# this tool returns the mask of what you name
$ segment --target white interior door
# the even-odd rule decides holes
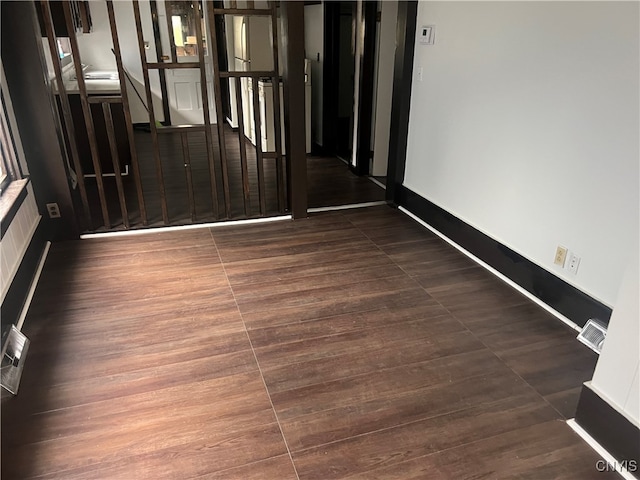
[[[200,69],[166,69],[167,94],[172,125],[185,125],[202,124],[204,120],[201,87]],[[174,30],[169,33],[164,2],[158,2],[158,14],[163,55],[171,57],[170,38],[171,34],[176,45],[177,61],[181,63],[198,62],[195,30],[192,23],[197,20],[197,14],[190,9],[188,13],[181,13],[180,7],[188,2],[176,2],[171,19],[171,25]],[[211,123],[216,123],[215,100],[213,88],[213,70],[208,35],[208,22],[205,8],[204,17],[203,34],[205,38],[205,65],[209,110]]]

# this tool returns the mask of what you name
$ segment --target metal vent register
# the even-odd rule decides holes
[[[577,339],[597,353],[600,354],[607,334],[607,327],[597,319],[590,319],[583,328],[581,332],[577,337]]]
[[[17,393],[24,364],[29,346],[29,339],[19,331],[13,324],[4,336],[2,349],[1,372],[1,386],[15,396]]]

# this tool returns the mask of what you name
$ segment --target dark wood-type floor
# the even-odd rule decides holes
[[[616,479],[615,474],[595,472],[596,455],[564,422],[573,415],[581,384],[591,378],[597,356],[575,340],[575,332],[468,260],[464,256],[396,210],[383,206],[314,215],[306,220],[85,240],[53,245],[24,328],[32,342],[18,397],[5,397],[2,406],[2,479],[15,479],[339,479]]]
[[[250,197],[245,213],[238,133],[226,128],[225,138],[230,196],[230,217],[226,216],[222,169],[218,144],[217,129],[212,125],[217,201],[214,205],[204,132],[189,133],[188,140],[196,219],[192,221],[183,151],[180,134],[162,134],[158,136],[160,156],[170,225],[214,222],[227,219],[241,219],[282,215],[288,210],[286,203],[280,208],[278,201],[278,175],[275,159],[263,159],[265,210],[260,212],[258,172],[255,147],[246,139],[245,144],[247,159]],[[308,207],[338,206],[384,200],[385,191],[366,177],[359,177],[350,171],[347,165],[336,157],[308,155],[307,160]],[[141,181],[149,226],[162,226],[161,197],[150,133],[139,130],[135,132],[135,143],[140,167]],[[114,177],[104,177],[104,184],[111,224],[109,230],[123,230],[122,216]],[[132,228],[143,227],[140,216],[137,193],[132,169],[129,175],[123,177],[126,204]],[[87,231],[105,231],[96,181],[91,178],[85,178],[93,223]],[[286,171],[282,171],[282,183],[285,184]]]

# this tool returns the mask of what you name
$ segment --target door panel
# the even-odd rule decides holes
[[[167,71],[166,78],[171,121],[171,125],[196,125],[204,123],[203,116],[199,69],[177,69]],[[176,52],[176,62],[181,63],[193,63],[198,62],[197,48],[194,25],[195,19],[191,13],[187,14],[181,13],[187,11],[192,12],[192,9],[183,8],[187,2],[172,1],[172,10],[171,24],[173,29],[169,32],[164,2],[158,2],[158,14],[160,25],[166,25],[160,30],[163,55],[172,56],[172,39]],[[210,115],[210,123],[215,124],[216,120],[212,59],[208,49],[205,44],[205,59]],[[205,20],[203,24],[203,31],[208,32],[208,20],[205,9]]]
[[[176,104],[175,108],[180,111],[189,111],[193,110],[193,97],[195,93],[193,84],[189,82],[174,82],[174,88]]]

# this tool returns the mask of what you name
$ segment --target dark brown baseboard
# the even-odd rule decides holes
[[[400,206],[404,207],[447,237],[498,271],[536,297],[581,327],[591,318],[596,318],[607,324],[613,310],[507,247],[471,226],[440,207],[405,187],[400,185],[396,202]]]
[[[613,456],[619,464],[623,466],[637,477],[640,470],[640,429],[634,425],[624,416],[616,410],[589,387],[586,383],[582,388],[575,417],[575,421],[593,438]]]

